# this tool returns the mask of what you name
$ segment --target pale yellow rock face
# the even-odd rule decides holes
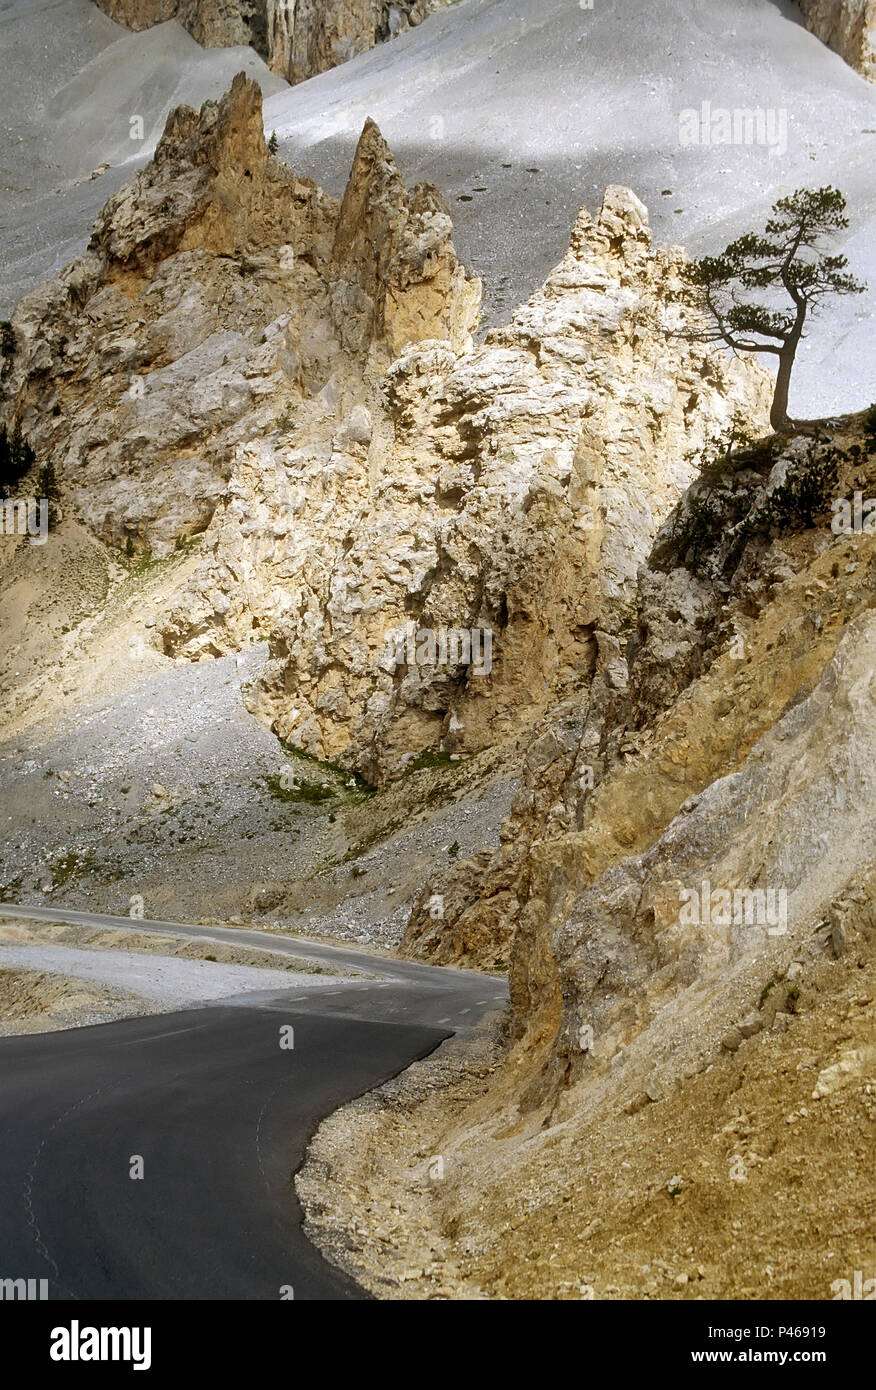
[[[692,476],[692,458],[738,414],[764,421],[769,392],[766,373],[685,340],[678,291],[682,252],[654,250],[645,209],[628,189],[609,187],[596,218],[581,210],[566,257],[506,327],[473,346],[481,286],[456,260],[449,214],[437,189],[423,183],[408,193],[379,130],[366,122],[341,204],[267,154],[257,85],[240,76],[222,102],[173,112],[152,162],[105,205],[84,258],[20,305],[13,319],[19,350],[9,382],[9,407],[56,469],[81,520],[106,540],[159,555],[205,531],[201,570],[156,626],[166,653],[201,660],[268,635],[271,660],[248,694],[250,706],[290,744],[381,781],[428,747],[461,754],[513,739],[562,693],[587,684],[596,668],[611,667],[635,595],[636,575],[659,526]],[[473,631],[491,642],[491,663],[478,663],[460,642],[429,664],[410,659],[405,634]]]
[[[764,411],[766,378],[750,365],[731,364],[669,335],[679,321],[673,299],[680,257],[652,251],[644,208],[627,190],[609,189],[597,220],[582,212],[567,257],[537,294],[480,348],[463,352],[445,320],[445,342],[410,348],[392,364],[367,406],[375,426],[368,448],[353,445],[344,422],[334,440],[329,471],[324,458],[308,461],[295,530],[296,576],[282,583],[288,609],[275,615],[271,666],[252,694],[252,706],[288,741],[378,780],[402,768],[413,754],[440,741],[446,752],[477,751],[530,726],[559,691],[590,679],[602,643],[623,623],[651,537],[689,477],[685,452],[728,423],[735,409]],[[470,660],[430,668],[399,656],[397,638],[406,630],[488,630],[492,638],[493,670],[482,675]],[[335,257],[355,267],[364,217],[349,189],[341,222],[355,229],[335,242]],[[397,347],[400,295],[382,326],[388,342]],[[219,551],[230,566],[236,530]],[[385,229],[378,225],[364,243],[380,245]],[[290,562],[277,547],[277,564]],[[325,554],[336,556],[327,574]]]
[[[808,29],[842,56],[847,63],[872,82],[876,81],[876,0],[798,0]]]
[[[294,84],[336,66],[411,28],[451,0],[94,0],[112,19],[135,32],[175,18],[204,47],[251,45],[265,58],[272,70]]]
[[[833,1245],[814,1276],[795,1252],[798,1230],[774,1256],[775,1211],[790,1180],[776,1169],[784,1144],[797,1174],[787,1213],[822,1230],[829,1167],[851,1174],[830,1220],[854,1207],[856,1243],[872,1186],[865,1148],[873,1117],[872,988],[876,918],[876,529],[833,527],[834,501],[876,496],[876,444],[860,414],[741,452],[725,465],[727,516],[715,521],[705,559],[693,562],[690,537],[676,522],[721,479],[718,465],[665,527],[639,576],[635,635],[621,652],[608,644],[589,688],[549,713],[530,746],[502,846],[434,875],[410,921],[408,953],[461,964],[510,962],[511,1017],[489,1066],[445,1091],[438,1071],[368,1113],[351,1108],[325,1126],[317,1141],[324,1206],[307,1209],[312,1231],[324,1236],[355,1183],[357,1210],[412,1209],[403,1288],[406,1296],[579,1297],[584,1275],[594,1297],[642,1297],[681,1297],[688,1286],[730,1298],[762,1277],[766,1240],[786,1290],[826,1297],[834,1290]],[[769,526],[738,527],[810,459],[837,465],[812,516],[775,507]],[[705,1214],[729,1209],[734,1217],[699,1264],[674,1272],[702,1242]],[[446,1180],[418,1185],[415,1155],[441,1153]],[[367,1231],[348,1267],[381,1275]],[[743,1276],[740,1231],[769,1233]],[[756,1173],[756,1201],[742,1207],[726,1188]],[[422,1227],[437,1233],[428,1261],[412,1263]],[[655,1261],[675,1260],[669,1280]]]
[[[378,0],[267,0],[271,69],[294,83],[335,66],[373,47],[383,7]]]
[[[596,667],[589,683],[549,710],[529,745],[501,846],[434,873],[412,914],[403,950],[432,961],[508,969],[512,1009],[486,1056],[469,1043],[455,1076],[451,1052],[322,1125],[299,1185],[311,1236],[336,1253],[338,1232],[357,1227],[344,1264],[383,1297],[578,1298],[724,1296],[763,1287],[765,1248],[787,1295],[826,1297],[835,1289],[834,1242],[812,1272],[832,1169],[848,1174],[829,1217],[835,1230],[852,1210],[850,1250],[857,1249],[873,1189],[865,1137],[872,1131],[874,1080],[872,1011],[876,918],[876,528],[834,526],[837,499],[876,497],[876,440],[860,412],[714,460],[664,526],[639,574],[633,624],[625,633],[599,633]],[[826,480],[813,511],[780,505],[784,488],[812,463]],[[706,541],[690,523],[706,497],[717,507]],[[775,1213],[784,1199],[792,1227],[777,1258]],[[441,1155],[442,1181],[434,1182],[421,1156]],[[742,1206],[730,1185],[741,1182],[754,1200]],[[740,1231],[760,1241],[753,1257]]]
[[[198,43],[205,47],[224,47],[250,44],[265,55],[265,0],[178,0],[176,17]]]
[[[823,926],[817,949],[843,950],[846,886],[872,873],[876,857],[872,773],[876,740],[876,532],[833,533],[827,501],[814,523],[745,534],[719,525],[709,566],[691,569],[672,548],[674,522],[667,523],[639,576],[634,639],[623,654],[606,642],[589,689],[549,712],[526,753],[520,788],[498,849],[433,875],[412,913],[404,945],[411,956],[463,964],[509,962],[514,1033],[542,1068],[530,1091],[536,1100],[573,1081],[593,1060],[606,1062],[644,1033],[665,1005],[683,1004],[714,977],[724,980],[777,952],[790,959]],[[836,497],[872,496],[876,487],[876,454],[857,422],[833,423],[833,432],[815,445],[806,434],[760,449],[758,469],[737,464],[732,487],[762,501],[813,448],[837,457]],[[705,880],[721,890],[771,888],[787,893],[786,927],[773,938],[766,928],[714,920],[685,923],[683,890],[699,889]],[[594,1029],[599,1042],[584,1051],[577,1040],[582,1026]],[[437,921],[429,915],[428,901],[438,893],[444,909]]]

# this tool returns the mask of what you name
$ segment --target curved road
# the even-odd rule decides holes
[[[113,917],[92,913],[2,904],[2,916],[161,932],[251,945],[355,966],[381,977],[378,981],[338,981],[336,987],[303,995],[300,986],[225,999],[219,1004],[74,1030],[0,1039],[0,1278],[47,1279],[50,1299],[282,1299],[357,1299],[364,1292],[326,1261],[304,1236],[291,1178],[319,1121],[338,1106],[387,1079],[507,1000],[505,982],[469,972],[427,966],[267,933]],[[294,1028],[294,1047],[280,1047],[281,1028]]]

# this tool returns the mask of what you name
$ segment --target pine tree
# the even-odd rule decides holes
[[[267,150],[273,155],[277,155],[279,146],[275,130],[271,135],[267,143]]]
[[[37,485],[37,496],[46,498],[49,502],[56,502],[61,499],[53,462],[51,460],[39,471]]]
[[[61,516],[60,501],[60,492],[53,463],[50,459],[39,472],[37,482],[36,495],[37,499],[46,499],[48,507],[49,526],[56,525]]]
[[[0,379],[6,376],[11,369],[16,347],[16,340],[15,331],[10,321],[0,321]]]
[[[799,189],[775,203],[763,234],[747,233],[730,243],[720,255],[702,257],[685,268],[689,299],[713,321],[710,328],[689,335],[701,341],[721,341],[738,352],[770,353],[778,357],[778,369],[770,420],[776,432],[794,428],[788,414],[788,395],[792,370],[808,313],[815,310],[826,296],[862,293],[867,287],[847,272],[847,257],[827,254],[819,248],[821,240],[849,226],[844,196],[830,185],[815,190]],[[766,305],[745,297],[751,290],[765,293]],[[776,294],[785,294],[791,303],[785,307],[775,307]]]
[[[35,455],[30,445],[23,435],[20,422],[16,422],[10,435],[5,426],[0,426],[0,490],[5,498],[11,496],[34,462]]]

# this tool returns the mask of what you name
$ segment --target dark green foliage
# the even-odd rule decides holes
[[[687,266],[685,273],[689,283],[703,291],[703,302],[717,323],[711,335],[715,340],[739,333],[784,340],[795,326],[797,297],[813,305],[829,294],[861,293],[866,288],[847,273],[848,258],[820,253],[816,244],[823,237],[848,227],[844,196],[829,186],[814,190],[801,189],[775,203],[763,235],[747,233],[730,243],[720,255],[703,257]],[[794,302],[788,310],[771,310],[759,304],[739,301],[734,292],[740,289],[763,291],[782,288]],[[745,350],[767,351],[769,346],[750,340],[738,345]]]
[[[876,403],[870,405],[865,415],[864,426],[865,442],[869,454],[876,453]]]
[[[11,369],[12,363],[16,348],[16,342],[15,331],[9,321],[0,321],[0,378],[5,377]]]
[[[273,155],[277,155],[279,146],[278,145],[278,139],[275,131],[272,133],[267,143],[267,150]]]
[[[35,454],[22,432],[20,422],[16,422],[10,434],[5,426],[0,426],[0,493],[4,497],[10,498],[35,461]]]
[[[406,772],[411,773],[428,768],[435,768],[447,766],[451,764],[450,754],[435,748],[428,748],[419,753],[406,767]]]
[[[702,477],[715,469],[720,475],[733,465],[735,454],[737,457],[737,466],[740,451],[752,448],[755,441],[747,426],[745,419],[742,415],[736,414],[726,431],[710,442],[700,456]],[[684,455],[688,461],[698,458],[696,449]]]
[[[750,506],[749,488],[741,483],[738,475],[745,471],[768,472],[772,460],[769,445],[756,445],[740,416],[736,417],[725,433],[715,439],[702,454],[699,477],[676,513],[668,542],[654,557],[658,563],[667,556],[674,561],[678,559],[697,573],[703,559],[714,549],[716,536],[743,518]],[[690,462],[697,456],[693,451],[686,456]]]
[[[318,804],[330,800],[337,795],[337,791],[323,785],[302,781],[293,787],[284,787],[279,776],[266,776],[264,780],[272,796],[281,801],[289,803],[304,802],[312,804]]]
[[[819,515],[828,509],[836,490],[841,450],[829,449],[819,454],[811,444],[807,460],[796,469],[790,468],[784,481],[774,489],[761,507],[752,511],[743,523],[740,534],[746,538],[753,533],[775,530],[783,533],[797,529],[812,527]]]
[[[769,994],[779,981],[773,976],[767,983],[762,990],[758,1002],[758,1010],[762,1009],[767,999]]]
[[[794,1014],[799,1012],[800,989],[796,984],[792,984],[786,991],[784,1003],[784,1010],[789,1013]]]
[[[826,443],[823,437],[815,434],[808,439],[804,457],[791,460],[784,480],[764,497],[762,482],[773,461],[774,440],[735,452],[723,473],[705,470],[678,508],[665,541],[654,553],[654,562],[664,569],[676,564],[702,575],[719,570],[725,574],[734,570],[748,541],[754,536],[788,534],[813,527],[830,508],[838,485],[839,466],[843,462],[860,463],[864,452],[857,444],[845,451]]]
[[[791,424],[787,414],[788,392],[791,372],[808,313],[816,308],[827,295],[859,294],[867,288],[848,273],[846,256],[826,254],[820,247],[821,240],[849,227],[843,193],[829,185],[816,189],[799,189],[775,203],[763,234],[747,233],[730,243],[721,254],[694,260],[685,270],[686,296],[708,318],[711,326],[692,335],[703,341],[722,342],[739,352],[769,353],[778,358],[778,372],[771,416],[773,428],[787,430]]]
[[[53,462],[50,460],[39,472],[37,482],[37,497],[45,498],[50,502],[56,502],[60,500],[60,494]]]
[[[691,496],[684,512],[679,512],[675,518],[671,539],[676,552],[686,567],[695,572],[699,571],[703,558],[713,549],[715,536],[723,522],[723,513],[717,500],[708,494]]]
[[[281,739],[277,740],[287,754],[293,755],[296,760],[310,765],[314,770],[315,777],[320,778],[327,786],[326,774],[333,774],[342,779],[345,790],[349,789],[351,797],[356,795],[369,796],[376,794],[377,788],[366,782],[359,774],[330,761],[319,759],[292,744]],[[350,788],[350,782],[356,785]]]
[[[49,530],[58,521],[60,513],[59,509],[60,493],[53,462],[51,460],[40,469],[37,478],[36,495],[37,499],[46,499],[48,504],[48,520]]]

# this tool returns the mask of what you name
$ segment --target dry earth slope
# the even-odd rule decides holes
[[[769,438],[715,460],[663,529],[640,579],[636,621],[610,669],[596,674],[587,697],[552,715],[533,742],[500,852],[463,863],[429,883],[408,927],[407,950],[430,959],[490,962],[511,950],[512,1018],[467,1066],[451,1055],[325,1122],[299,1184],[314,1235],[334,1257],[388,1296],[837,1298],[875,1260],[868,1139],[876,1105],[874,746],[876,742],[876,532],[863,525],[862,500],[876,495],[874,411],[785,438]],[[850,528],[832,525],[831,499],[847,499]]]

